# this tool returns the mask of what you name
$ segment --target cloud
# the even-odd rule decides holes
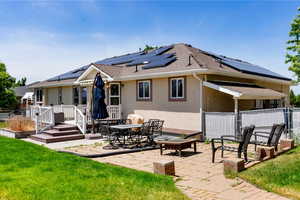
[[[22,29],[24,30],[1,30],[0,47],[0,60],[7,65],[9,73],[17,78],[27,77],[29,82],[40,80],[44,80],[52,76],[59,74],[104,58],[124,53],[128,53],[133,51],[137,51],[139,47],[143,46],[142,39],[134,37],[125,41],[116,40],[101,33],[90,33],[75,35],[60,33],[55,33],[36,30]]]

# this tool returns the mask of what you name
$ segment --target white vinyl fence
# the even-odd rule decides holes
[[[204,117],[204,131],[207,139],[217,138],[221,136],[222,135],[234,135],[235,133],[235,114],[231,112],[205,112]]]
[[[251,125],[255,125],[255,130],[262,131],[270,131],[273,124],[285,123],[287,127],[285,133],[282,137],[291,137],[295,138],[300,136],[300,109],[278,108],[272,109],[266,109],[247,111],[240,111],[236,117],[234,113],[228,112],[204,112],[204,133],[207,139],[209,139],[223,135],[237,135],[241,134],[244,127]]]
[[[286,123],[285,117],[286,113],[285,112],[285,108],[277,108],[275,109],[266,109],[247,111],[242,111],[238,114],[240,115],[241,128],[243,128],[250,125],[255,125],[257,131],[258,128],[261,131],[266,131],[270,130],[274,123],[275,124]]]

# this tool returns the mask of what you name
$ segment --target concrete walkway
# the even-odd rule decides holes
[[[202,143],[198,145],[197,149],[199,153],[194,155],[192,148],[182,156],[185,156],[181,158],[168,151],[167,150],[165,155],[161,156],[158,150],[147,151],[135,153],[118,155],[100,158],[95,158],[94,160],[126,167],[149,172],[153,172],[153,162],[160,160],[175,160],[175,165],[177,178],[176,183],[177,187],[184,193],[192,199],[199,200],[211,200],[215,199],[228,200],[241,200],[245,199],[262,200],[286,200],[286,198],[280,196],[260,189],[240,179],[226,179],[223,175],[223,165],[221,162],[220,153],[217,153],[216,163],[212,164],[211,161],[211,152],[210,145]],[[234,157],[237,155],[233,153],[227,153],[224,157]]]

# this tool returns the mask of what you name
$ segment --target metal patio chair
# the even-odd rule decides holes
[[[211,140],[212,152],[212,161],[214,164],[215,158],[215,154],[218,149],[222,150],[221,151],[221,156],[223,159],[224,153],[224,151],[237,152],[238,156],[238,158],[241,158],[241,154],[243,153],[245,162],[249,161],[248,160],[247,151],[248,145],[250,142],[251,137],[254,131],[255,127],[256,126],[252,125],[244,128],[241,138],[238,138],[232,135],[224,135],[219,138],[214,138]],[[238,147],[235,147],[227,145],[223,142],[234,142],[238,143]],[[215,144],[216,143],[221,143],[221,145],[216,147]]]
[[[284,123],[280,123],[282,124],[273,124],[273,125],[270,132],[264,131],[255,131],[253,135],[255,138],[256,139],[250,142],[250,143],[255,145],[255,152],[257,147],[258,146],[270,146],[268,147],[274,146],[276,152],[277,150],[278,152],[278,144],[282,134],[284,132],[285,128],[286,127]]]

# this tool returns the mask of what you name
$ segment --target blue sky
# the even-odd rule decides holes
[[[268,68],[285,76],[292,77],[292,73],[287,70],[288,66],[284,63],[286,43],[291,21],[297,14],[296,10],[300,5],[297,1],[215,1],[94,1],[90,0],[84,1],[0,1],[0,60],[6,64],[10,73],[17,78],[24,76],[28,77],[29,82],[45,79],[58,74],[109,56],[113,56],[135,51],[147,44],[158,46],[181,42],[191,44],[198,48],[245,60]],[[299,93],[300,89],[295,89]]]

